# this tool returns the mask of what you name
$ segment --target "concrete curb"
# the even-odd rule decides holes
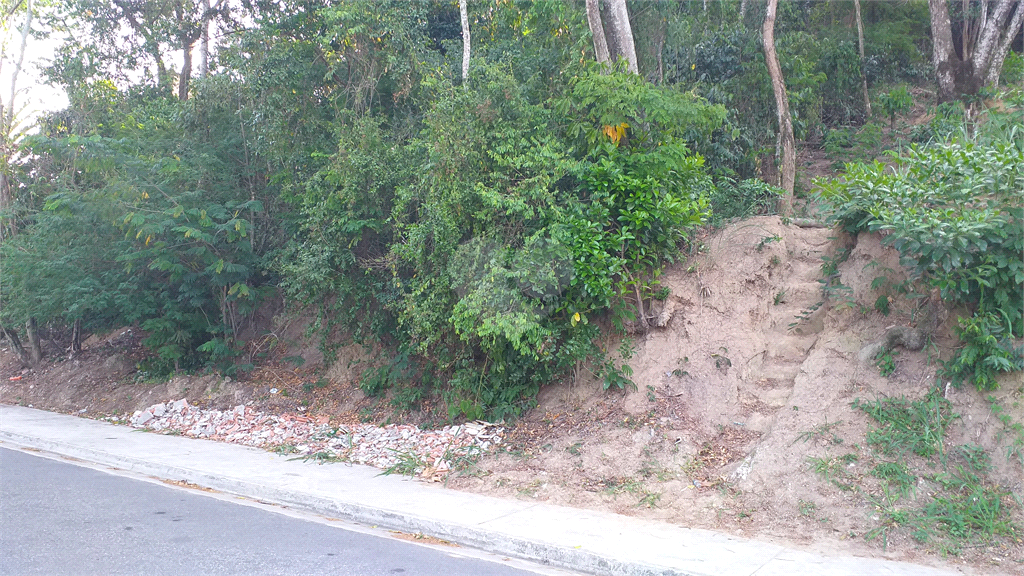
[[[313,512],[320,515],[406,532],[421,533],[493,553],[596,575],[649,576],[897,575],[902,576],[933,576],[957,574],[924,566],[866,558],[820,556],[767,543],[611,514],[467,494],[390,476],[380,476],[376,469],[355,465],[317,465],[293,460],[258,449],[209,441],[147,433],[112,424],[23,408],[0,405],[0,442],[168,480],[183,480],[212,490]]]

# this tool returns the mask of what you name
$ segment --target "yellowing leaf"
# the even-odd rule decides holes
[[[581,316],[579,312],[575,312],[571,319],[571,324],[572,326],[576,326],[580,321],[581,320]]]
[[[152,236],[151,235],[147,235],[147,237],[145,241],[145,245],[148,246],[152,238]]]
[[[621,140],[625,136],[625,132],[629,125],[625,122],[615,126],[607,125],[602,126],[602,133],[609,137],[612,142],[618,146]]]

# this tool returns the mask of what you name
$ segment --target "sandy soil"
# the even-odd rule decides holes
[[[510,426],[502,448],[448,478],[450,488],[626,514],[801,546],[821,552],[888,558],[956,568],[968,574],[1024,574],[1024,547],[1019,538],[963,547],[956,553],[918,542],[904,529],[890,530],[886,542],[864,538],[881,524],[875,504],[882,488],[869,472],[879,460],[864,438],[874,422],[850,405],[856,398],[922,397],[933,383],[937,358],[950,355],[954,316],[930,296],[914,301],[897,298],[888,317],[873,308],[886,289],[871,289],[872,281],[884,272],[896,283],[905,279],[896,255],[872,235],[834,239],[832,230],[786,225],[777,217],[760,217],[736,223],[704,239],[700,253],[666,271],[661,281],[672,293],[657,309],[660,327],[632,337],[637,352],[629,360],[637,390],[605,392],[593,381],[555,383],[541,391],[538,407]],[[244,402],[264,411],[325,414],[338,421],[399,419],[357,391],[358,367],[374,360],[357,347],[342,350],[341,360],[325,370],[313,362],[299,371],[280,364],[260,368],[247,383],[212,376],[179,378],[159,384],[134,381],[139,336],[123,330],[92,341],[77,359],[49,364],[35,371],[23,370],[7,351],[0,359],[0,401],[92,416],[129,413],[155,403],[185,397],[194,405],[227,408]],[[958,418],[947,431],[946,446],[980,445],[993,456],[989,481],[1006,489],[1014,520],[1023,527],[1024,472],[1019,461],[1005,457],[1009,440],[984,395],[971,389],[945,389]],[[932,334],[932,344],[921,351],[901,351],[893,374],[883,378],[871,361],[860,360],[861,351],[894,325],[918,326]],[[1004,380],[995,396],[1017,422],[1024,421],[1024,379],[1019,372]],[[843,488],[813,472],[809,458],[838,461],[844,457]],[[850,254],[829,280],[828,298],[823,297],[822,262],[843,250]],[[281,331],[299,348],[301,329]],[[921,480],[916,498],[926,498],[930,488]],[[404,415],[417,424],[430,416]]]

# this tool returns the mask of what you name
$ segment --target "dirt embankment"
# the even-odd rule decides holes
[[[914,514],[935,493],[936,462],[908,454],[903,458],[917,471],[913,490],[900,500],[885,501],[887,487],[873,470],[886,460],[867,438],[880,425],[852,403],[900,396],[919,401],[933,387],[937,359],[948,357],[955,343],[950,334],[955,317],[932,296],[909,300],[896,294],[906,277],[894,252],[883,247],[877,235],[835,239],[831,230],[788,225],[776,216],[738,222],[710,236],[696,256],[667,270],[661,281],[672,293],[659,309],[658,328],[633,338],[636,353],[628,362],[637,390],[604,392],[594,380],[555,383],[542,391],[537,408],[510,427],[500,450],[461,467],[447,479],[452,488],[617,512],[796,544],[827,553],[847,553],[958,567],[971,574],[1012,574],[1024,571],[1021,535],[989,541],[965,540],[957,548],[921,541],[892,514]],[[374,360],[357,347],[343,349],[340,361],[325,369],[311,362],[300,371],[283,366],[261,368],[244,384],[213,376],[181,378],[157,384],[136,381],[134,365],[138,337],[122,331],[91,341],[79,358],[24,372],[6,351],[0,370],[0,401],[90,415],[130,413],[155,403],[186,397],[193,404],[221,407],[245,404],[270,413],[299,412],[330,416],[332,421],[385,419],[380,406],[365,398],[355,385],[363,365]],[[961,445],[990,454],[990,467],[983,482],[1004,491],[1010,521],[1024,527],[1019,501],[1024,498],[1024,473],[1019,459],[1007,457],[1013,438],[984,395],[972,389],[942,389],[956,418],[950,420],[943,444],[949,467],[960,465],[952,456]],[[893,326],[919,329],[929,345],[917,350],[896,346],[884,377],[868,352]],[[993,396],[1015,422],[1024,422],[1024,378],[1017,372]],[[284,326],[279,340],[301,347],[300,329]],[[423,415],[406,415],[421,424]]]

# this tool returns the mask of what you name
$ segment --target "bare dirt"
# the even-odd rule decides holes
[[[948,550],[917,542],[906,529],[890,529],[885,540],[864,538],[884,522],[876,506],[882,487],[869,473],[877,460],[865,437],[875,423],[851,402],[889,397],[922,398],[934,384],[937,359],[948,357],[956,341],[951,337],[956,312],[944,309],[933,295],[915,300],[895,297],[888,317],[874,307],[892,288],[871,286],[875,278],[886,273],[895,285],[906,278],[895,254],[876,235],[837,239],[829,229],[796,227],[772,216],[737,222],[708,237],[692,258],[667,270],[661,281],[672,293],[658,309],[660,327],[631,337],[636,353],[625,361],[633,368],[636,390],[604,391],[592,377],[552,384],[543,390],[536,408],[508,427],[502,447],[447,478],[449,488],[620,513],[794,545],[825,553],[887,558],[958,569],[967,574],[1024,574],[1024,546],[1018,537]],[[58,361],[61,350],[51,344],[49,363],[33,371],[22,369],[7,350],[0,357],[0,401],[94,417],[130,413],[158,402],[186,398],[194,405],[225,409],[243,403],[265,412],[328,415],[332,421],[408,421],[429,425],[429,414],[393,414],[357,389],[359,373],[375,359],[356,345],[342,350],[339,361],[325,369],[313,347],[301,340],[301,325],[277,322],[278,358],[290,354],[311,357],[300,370],[285,363],[267,364],[242,383],[217,376],[181,377],[161,383],[140,382],[135,367],[139,354],[139,335],[126,329],[91,339],[78,358]],[[1024,527],[1019,501],[1024,497],[1024,475],[1020,460],[1006,457],[1010,440],[985,395],[970,388],[943,390],[958,417],[947,431],[946,446],[979,445],[993,456],[988,481],[1006,489],[1013,521]],[[893,326],[918,326],[932,336],[930,345],[919,351],[902,350],[895,358],[895,371],[886,378],[861,352]],[[1016,372],[993,395],[1017,423],[1024,420],[1024,377]],[[810,459],[835,464],[842,483],[815,473]],[[822,263],[850,250],[822,288]],[[930,487],[921,479],[916,498],[926,498]],[[912,512],[913,498],[902,506]]]

